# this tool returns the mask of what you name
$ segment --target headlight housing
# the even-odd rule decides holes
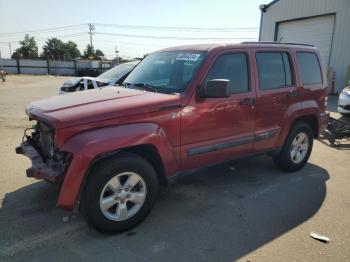
[[[341,95],[346,95],[350,96],[350,86],[345,88],[341,91]]]

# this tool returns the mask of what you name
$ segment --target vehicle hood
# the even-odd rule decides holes
[[[136,90],[119,87],[109,87],[107,88],[89,90],[82,92],[73,93],[62,96],[56,96],[43,100],[35,101],[28,105],[26,111],[30,118],[43,120],[57,129],[100,121],[115,118],[157,111],[164,107],[172,106],[180,104],[180,95],[171,95],[156,93],[140,90]]]

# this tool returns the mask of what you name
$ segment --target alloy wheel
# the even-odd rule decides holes
[[[123,221],[128,219],[134,215],[140,210],[144,203],[146,198],[147,191],[146,184],[143,178],[138,174],[134,172],[124,172],[114,176],[108,181],[104,187],[101,192],[100,199],[100,208],[103,214],[109,219],[115,221]]]
[[[306,133],[304,132],[299,132],[295,137],[291,145],[290,152],[291,158],[293,162],[297,164],[303,161],[305,158],[307,154],[309,147],[309,139]]]

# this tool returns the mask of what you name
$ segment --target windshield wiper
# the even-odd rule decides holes
[[[122,84],[126,87],[134,86],[139,87],[143,87],[145,90],[154,92],[158,93],[158,91],[156,87],[146,83],[129,83],[125,82]]]

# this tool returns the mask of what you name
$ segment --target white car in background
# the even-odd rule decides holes
[[[68,80],[63,83],[59,90],[59,94],[64,94],[78,91],[82,91],[90,89],[99,88],[116,85],[121,85],[124,80],[127,76],[135,67],[140,61],[134,61],[125,63],[118,65],[96,77],[76,77]]]
[[[344,114],[349,114],[350,116],[350,86],[346,87],[341,91],[338,101],[338,105],[337,109],[339,113]]]

